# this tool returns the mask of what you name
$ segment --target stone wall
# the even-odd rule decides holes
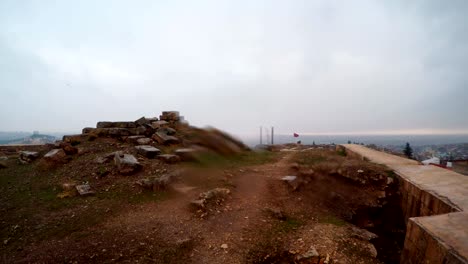
[[[441,168],[420,165],[410,160],[406,160],[393,155],[369,149],[362,146],[350,145],[338,146],[346,149],[348,155],[356,156],[377,163],[385,165],[394,171],[399,184],[399,190],[401,194],[401,206],[406,222],[406,233],[403,252],[399,263],[413,264],[418,263],[468,263],[468,214],[465,210],[468,204],[468,177],[451,172]]]
[[[455,241],[452,240],[449,244],[446,240],[439,237],[440,232],[434,227],[434,223],[438,223],[438,226],[453,226],[447,221],[462,221],[461,223],[463,226],[464,217],[460,217],[462,213],[453,213],[433,217],[413,218],[408,221],[404,249],[401,258],[401,263],[451,263],[455,264],[462,263],[467,263],[465,258],[458,254],[459,250],[463,250],[462,241],[456,241],[457,235],[463,230],[452,230],[453,234],[449,234]],[[456,248],[460,246],[462,248]]]
[[[397,172],[399,184],[399,188],[401,195],[401,205],[403,213],[405,217],[405,221],[412,217],[428,216],[435,215],[450,213],[459,211],[456,206],[452,204],[448,201],[444,201],[443,198],[432,194],[429,192],[411,182],[407,179],[401,176]]]

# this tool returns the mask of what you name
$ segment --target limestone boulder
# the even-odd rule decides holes
[[[88,134],[92,132],[92,131],[96,128],[86,127],[82,129],[82,134]]]
[[[130,175],[135,173],[142,169],[142,166],[134,156],[129,154],[124,154],[120,152],[116,152],[114,156],[114,160],[115,164],[117,167],[118,172],[124,175]]]
[[[159,143],[159,144],[168,145],[175,144],[179,144],[179,139],[173,136],[170,136],[166,134],[159,132],[157,132],[153,134],[152,139]]]
[[[65,142],[74,144],[78,144],[86,140],[88,136],[87,135],[79,134],[75,134],[71,135],[64,135],[62,141]]]
[[[155,117],[151,118],[142,117],[140,118],[139,119],[135,121],[135,125],[136,124],[140,126],[146,125],[148,124],[152,124],[150,123],[158,121],[158,118]]]
[[[293,176],[289,175],[290,176],[285,176],[281,178],[281,180],[289,185],[293,190],[297,190],[300,187],[301,183],[301,182],[297,176]]]
[[[178,111],[163,111],[161,117],[160,115],[160,120],[169,121],[178,121],[180,120],[180,116]]]
[[[174,129],[170,127],[165,127],[157,129],[157,132],[166,134],[167,135],[175,135],[177,131]]]
[[[60,148],[62,148],[67,155],[73,155],[78,153],[78,149],[70,144],[71,143],[63,142],[59,144]]]
[[[149,145],[141,145],[135,147],[138,153],[139,154],[145,157],[149,158],[153,158],[162,153],[161,152],[159,149]]]
[[[162,120],[158,121],[156,121],[151,123],[152,128],[157,129],[167,126],[169,123],[169,122]]]
[[[102,164],[109,163],[114,157],[117,152],[113,152],[109,153],[105,155],[97,157],[94,162],[98,164]]]
[[[138,126],[134,123],[136,122],[126,121],[119,121],[115,122],[103,121],[97,123],[96,128],[135,128]]]
[[[137,140],[137,144],[140,145],[148,145],[152,143],[152,140],[150,138],[144,137],[145,138],[141,138]]]
[[[141,126],[145,124],[147,123],[145,122],[147,122],[145,117],[140,117],[142,118],[137,119],[134,123],[137,125]]]
[[[39,153],[38,152],[28,151],[20,151],[19,154],[19,159],[21,163],[29,163],[35,160],[39,157]]]
[[[44,157],[43,157],[45,161],[55,163],[63,163],[67,161],[67,156],[64,150],[62,149],[53,149],[44,155]]]
[[[89,184],[84,184],[82,185],[76,185],[76,189],[80,196],[84,196],[93,195],[95,193],[91,188]]]
[[[109,136],[112,137],[119,137],[130,136],[135,134],[136,130],[132,131],[126,128],[95,128],[97,129],[93,130],[92,134],[95,134],[96,136],[103,137]]]
[[[138,144],[138,139],[145,138],[145,136],[143,135],[133,135],[135,136],[130,136],[125,139],[126,142],[133,144]]]
[[[170,185],[171,184],[176,181],[180,178],[182,172],[177,170],[163,175],[159,177],[152,177],[141,179],[135,183],[145,189],[156,191],[167,189]]]

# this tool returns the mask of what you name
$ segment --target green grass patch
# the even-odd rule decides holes
[[[280,222],[276,228],[278,232],[287,233],[298,229],[299,227],[303,225],[303,224],[300,220],[293,218],[289,217],[285,220]]]
[[[346,223],[347,222],[343,220],[332,215],[328,215],[330,216],[324,216],[326,217],[319,218],[319,222],[322,223],[332,224],[338,226],[344,226]]]
[[[259,165],[267,163],[272,162],[278,157],[278,152],[268,152],[250,152],[226,157],[215,153],[210,153],[202,154],[197,157],[198,162],[194,164],[196,166],[214,168],[231,168],[247,166]]]
[[[339,156],[341,156],[346,157],[347,155],[346,149],[342,148],[340,148],[336,151]]]
[[[131,195],[128,199],[129,204],[141,204],[151,202],[157,202],[165,200],[169,198],[171,194],[167,191],[160,191],[156,192],[150,191],[143,191],[143,192]]]
[[[325,156],[312,154],[313,153],[301,153],[297,155],[296,156],[294,159],[299,165],[303,165],[308,166],[323,162],[327,160],[327,159]]]
[[[260,234],[261,239],[252,246],[247,252],[245,256],[245,263],[290,263],[294,259],[294,255],[285,250],[284,243],[282,239],[278,239],[281,235],[285,235],[290,232],[293,232],[303,225],[301,221],[295,218],[289,217],[285,220],[279,222],[270,229],[267,230]]]

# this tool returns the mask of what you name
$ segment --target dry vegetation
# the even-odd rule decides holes
[[[377,196],[388,172],[384,168],[348,157],[343,153],[327,149],[288,153],[282,152],[252,152],[227,158],[212,154],[201,156],[198,163],[185,163],[170,165],[155,160],[138,157],[145,169],[132,176],[119,175],[112,164],[97,164],[95,158],[116,150],[132,153],[133,145],[113,139],[99,138],[76,145],[80,151],[77,157],[65,164],[46,166],[40,162],[20,165],[11,155],[6,169],[0,169],[1,213],[0,233],[3,262],[46,262],[50,263],[77,262],[210,263],[311,263],[296,259],[315,247],[323,261],[328,258],[330,263],[379,263],[369,246],[370,242],[358,238],[350,228],[357,210],[377,205],[382,199]],[[158,177],[173,170],[183,170],[183,176],[167,190],[145,191],[134,183],[138,180],[150,176]],[[228,188],[231,193],[214,201],[204,210],[191,209],[190,201],[197,198],[199,194],[214,188]],[[63,183],[90,183],[96,195],[86,197],[64,195]],[[307,179],[295,192],[279,179],[293,172]],[[356,187],[362,190],[356,196]]]

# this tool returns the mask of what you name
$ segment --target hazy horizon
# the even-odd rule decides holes
[[[257,135],[259,125],[275,127],[278,134],[302,133],[329,134],[383,134],[406,133],[447,134],[468,133],[468,76],[466,72],[468,65],[468,2],[460,0],[447,2],[434,0],[426,1],[287,1],[140,1],[131,3],[127,1],[5,1],[0,2],[0,94],[4,98],[0,107],[0,131],[39,131],[80,132],[83,127],[92,127],[100,120],[135,120],[142,116],[158,116],[163,110],[178,110],[194,126],[214,126],[236,135]]]

